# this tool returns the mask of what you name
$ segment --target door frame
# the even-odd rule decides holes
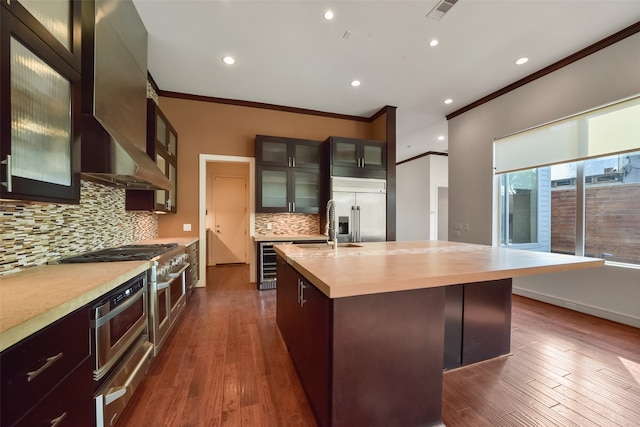
[[[227,163],[247,163],[249,166],[249,217],[248,254],[250,277],[250,282],[256,283],[256,252],[253,248],[252,242],[255,234],[255,158],[249,157],[205,154],[199,154],[199,205],[198,209],[199,225],[198,231],[200,243],[199,265],[205,267],[200,270],[200,279],[197,286],[202,287],[206,286],[206,273],[207,269],[206,248],[206,201],[207,179],[206,166],[208,162]]]

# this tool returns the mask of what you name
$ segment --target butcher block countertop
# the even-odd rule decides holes
[[[0,351],[3,351],[23,339],[100,297],[114,288],[148,269],[150,261],[127,261],[98,263],[47,265],[27,269],[16,273],[0,276]]]
[[[418,242],[392,242],[358,243],[362,247],[348,247],[328,248],[321,245],[274,245],[276,252],[328,297],[335,298],[426,288],[494,280],[537,274],[604,266],[604,260],[584,257],[510,249],[473,244],[442,241],[422,241]]]

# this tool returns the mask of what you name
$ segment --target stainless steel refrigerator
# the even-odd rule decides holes
[[[331,196],[335,203],[335,215],[338,231],[338,242],[370,242],[386,240],[386,180],[340,177],[331,177]]]

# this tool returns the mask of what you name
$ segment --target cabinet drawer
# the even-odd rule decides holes
[[[54,389],[35,407],[14,426],[18,427],[49,426],[69,427],[94,425],[93,384],[91,359],[87,358],[76,370]]]
[[[84,308],[73,313],[41,330],[0,354],[1,402],[2,409],[0,420],[0,425],[10,425],[39,401],[90,354],[89,329],[89,308]]]

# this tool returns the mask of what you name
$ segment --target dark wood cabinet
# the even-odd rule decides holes
[[[0,198],[66,203],[78,203],[80,198],[80,129],[81,87],[80,64],[81,60],[80,1],[70,1],[51,4],[44,2],[27,2],[25,6],[18,1],[0,2],[0,153]]]
[[[13,426],[53,425],[53,421],[61,417],[72,425],[94,425],[93,400],[93,367],[89,349],[89,333],[90,329],[89,309],[83,308],[46,327],[8,349],[0,353],[1,411],[0,425]]]
[[[325,189],[324,181],[322,141],[315,141],[257,135],[255,141],[255,149],[257,162],[256,183],[256,211],[266,213],[319,213]]]
[[[330,299],[314,286],[282,258],[278,257],[278,275],[276,320],[319,426],[339,426],[438,425],[441,419],[441,410],[444,322],[442,310],[445,299],[444,287],[432,288]]]
[[[173,190],[126,190],[125,210],[138,210],[171,213],[177,213],[177,162],[178,134],[162,111],[152,99],[147,99],[147,153],[156,163],[159,169],[163,171],[173,186]]]
[[[340,137],[329,137],[328,142],[330,152],[331,176],[337,176],[386,179],[387,160],[386,157],[386,144],[382,142]]]
[[[278,256],[277,265],[278,282],[277,291],[277,323],[309,400],[319,425],[323,426],[329,424],[330,392],[330,356],[328,351],[330,347],[331,301],[293,268],[282,258]]]
[[[261,135],[257,135],[255,139],[255,154],[257,163],[264,166],[272,166],[293,167],[320,170],[323,158],[322,147],[321,141],[299,139]]]

